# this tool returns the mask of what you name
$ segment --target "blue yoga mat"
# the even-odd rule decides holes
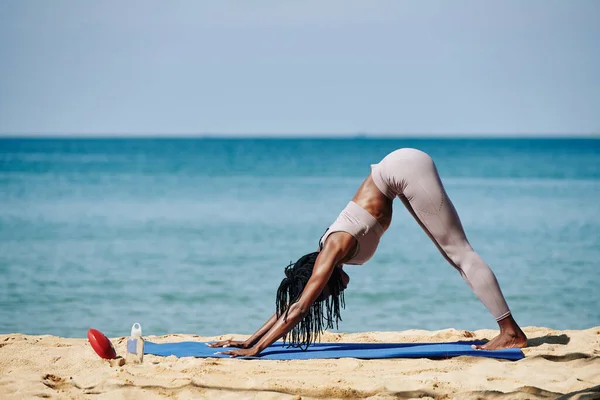
[[[274,360],[295,360],[318,359],[345,358],[372,359],[397,358],[445,358],[459,356],[475,356],[513,360],[518,360],[525,357],[520,349],[509,349],[492,351],[482,350],[475,350],[471,348],[471,344],[481,344],[485,342],[454,342],[450,343],[317,343],[312,345],[305,351],[295,348],[289,348],[281,343],[275,343],[266,349],[257,357],[246,357],[251,358]],[[211,357],[228,358],[230,355],[214,354],[216,352],[229,350],[235,348],[210,348],[203,342],[188,342],[166,343],[159,344],[150,342],[145,342],[145,354],[161,356],[194,357]]]

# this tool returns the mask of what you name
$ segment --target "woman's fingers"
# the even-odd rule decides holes
[[[243,348],[244,346],[244,342],[237,341],[231,340],[225,340],[223,341],[219,341],[210,343],[206,343],[206,345],[212,348],[219,347],[232,347]]]
[[[221,352],[217,352],[214,354],[219,354],[228,355],[233,358],[238,356],[245,357],[249,357],[256,356],[258,353],[253,349],[240,349],[236,350],[230,350]]]
[[[218,352],[214,353],[216,354],[231,355],[229,356],[233,358],[237,357],[237,355],[235,351],[226,351],[222,352]]]
[[[210,343],[206,343],[206,345],[213,348],[216,347],[229,347],[231,343],[230,339],[225,341],[219,341]]]

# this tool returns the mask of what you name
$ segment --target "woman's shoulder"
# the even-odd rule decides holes
[[[354,254],[356,249],[357,249],[358,243],[357,239],[350,233],[343,231],[333,231],[328,234],[323,243],[321,253],[331,254],[335,256],[337,262],[343,262],[350,258]]]

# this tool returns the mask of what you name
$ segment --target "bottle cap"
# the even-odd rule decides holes
[[[131,337],[140,337],[142,336],[142,332],[141,325],[138,323],[134,323],[131,330]]]

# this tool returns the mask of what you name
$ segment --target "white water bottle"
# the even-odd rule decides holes
[[[126,362],[136,364],[142,363],[143,359],[144,349],[144,341],[142,337],[142,331],[141,327],[139,323],[134,323],[132,327],[130,337],[127,342]]]

